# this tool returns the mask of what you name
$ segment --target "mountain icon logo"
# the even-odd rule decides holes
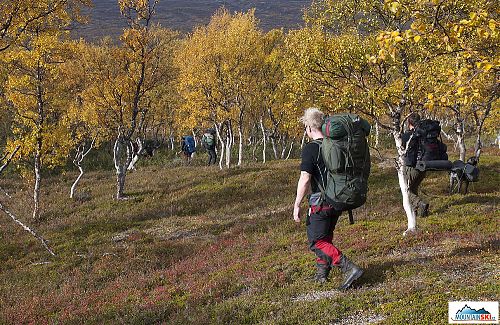
[[[448,301],[448,324],[499,324],[499,301]]]
[[[460,314],[492,314],[483,308],[482,308],[479,310],[474,309],[470,307],[467,305],[465,305],[461,310],[457,311],[457,315]]]
[[[472,308],[465,304],[465,306],[456,312],[455,316],[454,321],[494,321],[496,320],[485,308],[477,309]]]

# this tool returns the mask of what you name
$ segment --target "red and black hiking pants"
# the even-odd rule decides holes
[[[338,265],[342,254],[338,248],[334,246],[332,242],[334,229],[341,214],[341,212],[337,211],[331,206],[327,204],[322,204],[318,206],[310,206],[309,212],[306,219],[307,235],[310,249],[317,255],[317,264],[324,264],[330,268],[334,265]]]

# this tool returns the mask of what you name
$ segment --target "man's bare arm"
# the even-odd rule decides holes
[[[297,185],[297,192],[295,201],[294,206],[294,213],[293,217],[296,222],[300,222],[300,205],[304,197],[308,192],[310,189],[311,174],[308,173],[308,172],[302,171]]]

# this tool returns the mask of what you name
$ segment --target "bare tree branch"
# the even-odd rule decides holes
[[[1,202],[0,203],[0,210],[4,212],[8,216],[16,223],[18,224],[25,230],[35,237],[35,238],[39,240],[45,248],[52,256],[56,256],[52,249],[48,246],[47,242],[44,238],[39,235],[29,227],[24,224],[20,221],[7,209],[3,206]]]
[[[17,152],[20,148],[20,145],[17,145],[13,152],[12,152],[8,158],[5,158],[9,155],[7,154],[3,157],[0,159],[0,163],[4,160],[5,160],[4,164],[1,166],[0,167],[0,175],[9,164]]]

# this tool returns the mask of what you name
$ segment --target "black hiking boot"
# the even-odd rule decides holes
[[[328,281],[328,277],[331,269],[328,265],[324,264],[317,263],[316,265],[317,269],[316,278],[315,276],[315,281],[321,284],[323,284]]]
[[[339,266],[344,276],[344,278],[343,282],[339,288],[338,289],[344,291],[342,290],[347,290],[351,286],[353,282],[360,278],[364,272],[362,269],[355,264],[350,261],[345,255],[342,255],[341,257]]]
[[[417,210],[417,216],[422,217],[427,217],[429,214],[429,204],[421,201],[422,202],[419,202]]]

